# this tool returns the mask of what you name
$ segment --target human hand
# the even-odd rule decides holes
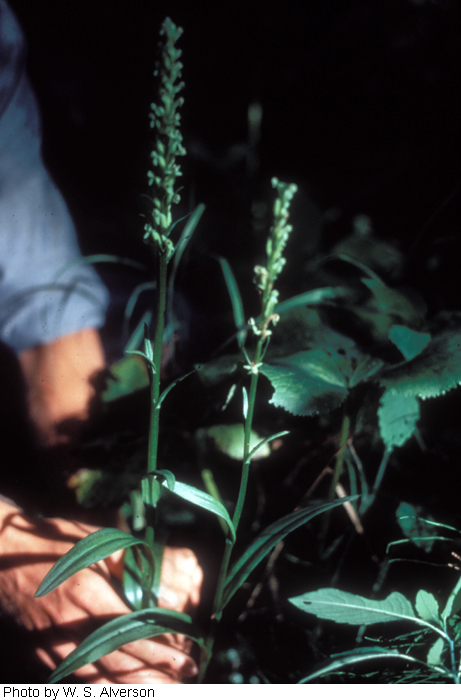
[[[48,344],[31,348],[20,353],[19,360],[26,383],[29,412],[36,429],[40,443],[45,446],[67,443],[76,439],[79,426],[88,418],[90,404],[95,394],[91,381],[106,365],[103,351],[98,332],[90,327],[59,338]]]
[[[35,592],[53,563],[80,539],[96,529],[88,525],[59,519],[41,520],[28,518],[8,504],[0,503],[0,606],[27,629],[40,631],[37,655],[52,670],[76,648],[81,641],[101,623],[130,611],[110,583],[111,574],[120,574],[121,558],[119,553],[74,575],[51,593],[41,598],[34,598]],[[197,673],[195,662],[186,652],[188,646],[184,638],[174,635],[163,635],[152,640],[143,640],[131,643],[95,662],[76,671],[75,676],[81,683],[180,683],[183,676],[190,677]],[[197,604],[203,574],[191,550],[172,550],[167,548],[165,552],[165,576],[161,590],[161,600],[177,610],[183,611]]]

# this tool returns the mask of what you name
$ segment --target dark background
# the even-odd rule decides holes
[[[271,176],[299,184],[300,192],[293,203],[294,241],[290,241],[292,265],[302,272],[313,249],[325,249],[350,232],[356,214],[370,215],[376,234],[399,247],[414,263],[406,281],[417,284],[426,297],[437,298],[432,311],[460,307],[459,265],[461,246],[459,241],[461,16],[456,0],[320,0],[286,0],[282,3],[131,0],[10,0],[27,36],[29,50],[28,69],[42,110],[45,160],[73,213],[84,253],[114,253],[144,259],[142,215],[148,210],[147,183],[152,136],[147,118],[155,87],[153,76],[159,28],[166,15],[185,30],[179,45],[183,52],[186,103],[182,112],[182,130],[189,155],[182,164],[184,189],[179,215],[202,200],[208,206],[191,248],[198,252],[187,283],[207,287],[202,309],[226,299],[222,282],[204,277],[198,254],[222,253],[251,285],[251,273],[256,253],[264,248],[251,222],[251,203],[268,196]],[[260,100],[263,112],[258,171],[251,175],[246,167],[247,109],[252,100]],[[447,472],[460,453],[457,442],[445,466]],[[11,460],[21,439],[18,427],[12,437]],[[100,268],[113,293],[119,281]],[[24,683],[23,661],[18,657],[18,675]],[[450,412],[458,432],[458,408]],[[309,288],[298,275],[291,277],[303,288]],[[441,430],[448,415],[440,413]]]
[[[371,215],[376,233],[409,249],[415,241],[420,248],[434,238],[453,240],[459,225],[460,11],[455,0],[360,0],[311,2],[154,2],[150,0],[70,0],[10,0],[26,33],[29,46],[29,71],[42,108],[45,158],[76,219],[85,252],[138,250],[134,240],[142,234],[148,163],[151,139],[147,116],[154,93],[153,73],[159,27],[166,14],[185,31],[179,45],[183,52],[186,102],[182,119],[184,139],[190,155],[184,162],[184,207],[204,200],[208,208],[202,231],[210,249],[232,257],[246,251],[245,228],[236,224],[251,199],[243,152],[247,136],[247,107],[253,99],[261,100],[263,114],[258,183],[267,183],[272,175],[298,183],[311,198],[304,211],[312,210],[312,201],[334,221],[323,227],[323,245],[349,232],[351,219],[357,212]],[[296,221],[301,248],[318,235],[319,223],[307,216]]]

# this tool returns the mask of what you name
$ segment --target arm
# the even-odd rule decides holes
[[[111,575],[119,575],[121,568],[121,553],[76,574],[51,593],[41,598],[34,598],[34,593],[52,564],[77,541],[94,530],[91,526],[59,519],[40,520],[27,517],[14,506],[0,500],[0,606],[27,629],[42,632],[36,654],[50,669],[54,669],[84,638],[98,626],[98,618],[108,619],[130,611],[111,585]],[[189,655],[188,641],[174,635],[165,635],[158,639],[134,642],[77,671],[74,677],[83,683],[180,683],[182,677],[194,676],[197,672],[196,664]],[[165,555],[165,575],[162,579],[161,597],[164,605],[183,611],[198,604],[202,573],[193,552],[185,549],[167,549]]]

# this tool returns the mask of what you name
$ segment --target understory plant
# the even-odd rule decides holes
[[[171,235],[179,222],[174,220],[172,210],[180,198],[175,180],[182,174],[176,158],[185,155],[180,128],[180,109],[183,99],[177,94],[182,90],[180,52],[175,45],[182,32],[167,18],[161,29],[160,60],[157,68],[158,98],[151,108],[151,126],[154,131],[154,148],[151,154],[152,168],[148,173],[149,184],[152,188],[152,214],[145,226],[144,238],[153,257],[152,271],[156,278],[155,334],[152,341],[145,324],[142,350],[131,351],[141,356],[146,363],[151,389],[147,467],[140,485],[145,526],[143,538],[108,527],[97,531],[79,542],[55,564],[42,583],[36,595],[45,595],[78,571],[109,556],[120,549],[126,549],[125,591],[133,611],[102,626],[87,638],[51,675],[50,682],[55,682],[129,642],[166,633],[178,633],[187,636],[201,647],[201,679],[205,677],[206,668],[213,651],[214,638],[224,609],[258,564],[286,536],[315,517],[350,499],[344,498],[297,509],[263,529],[237,559],[233,556],[241,516],[244,508],[250,466],[253,456],[267,443],[285,435],[286,431],[272,435],[252,446],[252,428],[258,382],[274,328],[279,321],[277,279],[285,264],[284,251],[291,228],[287,222],[290,204],[297,187],[273,179],[272,184],[277,193],[273,207],[273,223],[266,243],[266,263],[255,267],[256,286],[261,299],[260,315],[238,329],[238,342],[243,358],[243,370],[250,376],[249,389],[242,390],[244,445],[237,502],[231,514],[218,497],[177,480],[172,470],[158,470],[158,449],[161,406],[180,378],[163,389],[160,379],[165,311],[167,304],[169,264],[178,259],[203,209],[199,207],[193,214],[175,244]],[[172,493],[184,500],[214,514],[223,528],[223,551],[210,618],[203,630],[186,614],[158,608],[158,602],[165,529],[162,525],[162,500],[166,493]],[[228,284],[233,274],[228,269]],[[246,344],[247,335],[253,342]]]
[[[441,609],[438,601],[432,593],[421,588],[416,595],[415,606],[401,592],[393,592],[383,600],[368,599],[364,597],[333,588],[325,588],[293,597],[289,602],[299,609],[321,619],[359,627],[357,639],[361,641],[370,626],[387,623],[399,623],[410,630],[392,639],[381,640],[381,645],[358,646],[352,650],[335,654],[319,668],[300,680],[299,683],[308,683],[330,674],[345,673],[345,668],[354,667],[354,677],[361,677],[361,666],[366,663],[370,666],[384,665],[388,673],[388,682],[427,683],[461,683],[461,617],[461,579],[460,577],[446,600],[445,606]],[[424,536],[425,542],[448,538],[440,535]],[[431,522],[431,526],[460,533],[453,528]],[[367,672],[367,679],[379,678],[379,672]],[[393,674],[389,673],[389,667],[393,668]]]

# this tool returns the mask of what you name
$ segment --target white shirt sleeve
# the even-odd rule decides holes
[[[89,327],[103,326],[108,300],[108,292],[91,266],[82,264],[73,222],[63,199],[46,169],[41,156],[41,142],[40,121],[37,103],[25,72],[25,46],[21,30],[4,0],[0,0],[0,339],[18,352],[34,346],[47,343],[61,336]]]

